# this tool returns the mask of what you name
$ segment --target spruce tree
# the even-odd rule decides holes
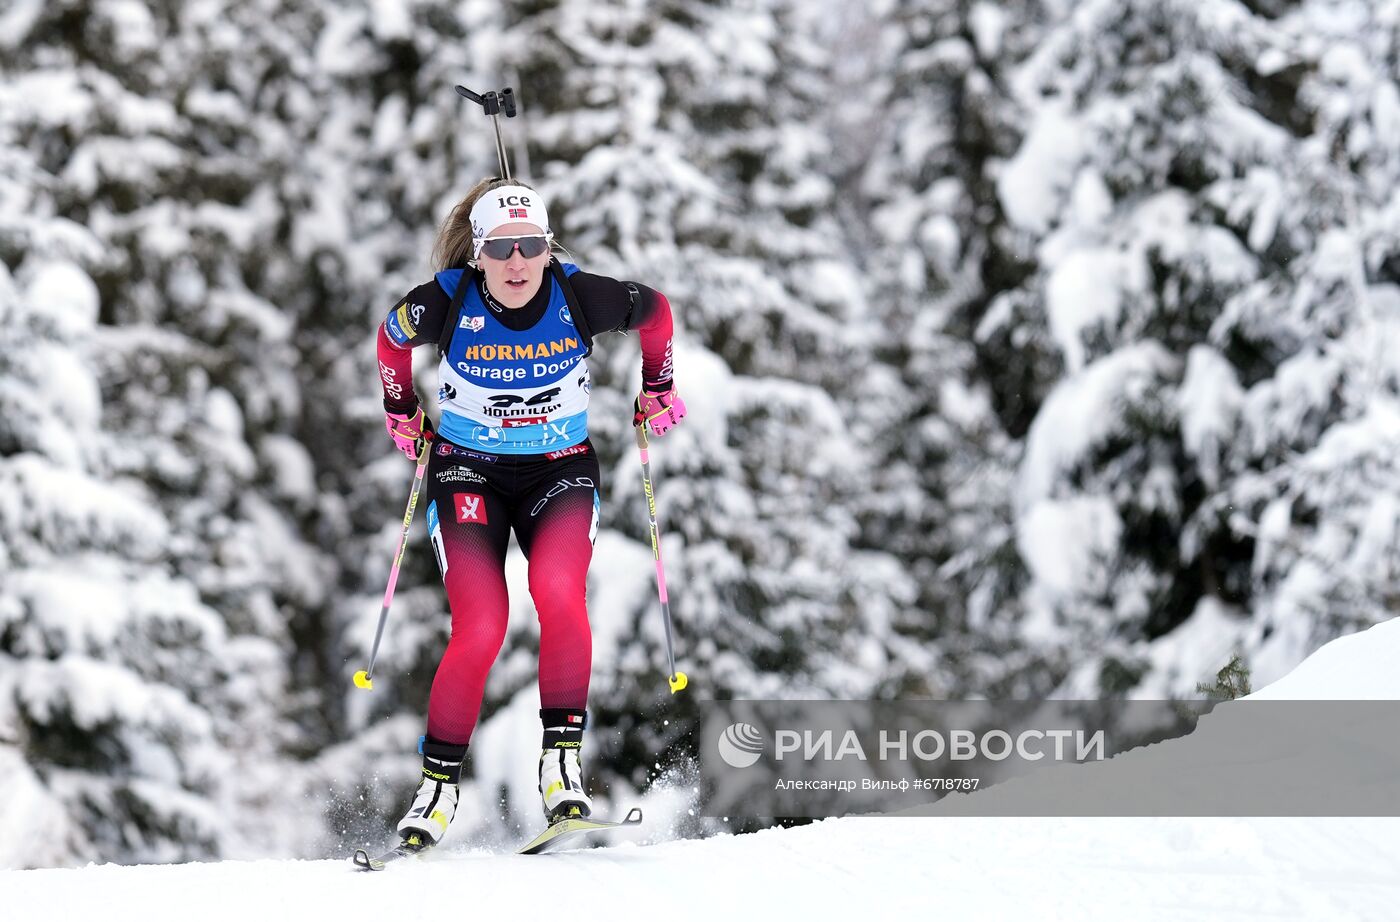
[[[871,319],[879,334],[875,355],[899,374],[868,402],[866,416],[879,459],[860,507],[864,543],[895,552],[918,586],[917,603],[906,607],[898,629],[928,654],[922,673],[889,677],[891,691],[908,696],[1030,691],[1010,667],[1026,655],[1017,633],[1023,578],[1015,548],[1011,499],[1022,414],[1011,385],[1028,372],[1025,355],[1008,362],[980,328],[1002,290],[1021,281],[1031,269],[1027,256],[1005,241],[1006,218],[993,178],[997,162],[1013,153],[1023,137],[1008,82],[1016,64],[1032,50],[1044,17],[1039,5],[910,0],[877,11],[849,10],[832,24],[833,34],[871,33],[863,54],[845,59],[831,96],[840,100],[836,134],[846,140],[839,166],[850,238],[871,241],[855,253],[871,291]]]
[[[276,262],[276,182],[293,153],[279,122],[257,112],[261,97],[304,58],[285,40],[296,17],[283,5],[260,10],[277,21],[209,8],[74,3],[39,9],[6,65],[6,82],[19,105],[6,107],[6,155],[20,166],[3,208],[7,322],[3,366],[4,467],[18,504],[6,519],[3,633],[5,742],[22,753],[53,838],[48,860],[167,860],[263,850],[277,830],[249,807],[267,802],[284,779],[279,764],[295,738],[282,720],[301,703],[287,692],[295,661],[288,612],[322,603],[328,594],[322,556],[300,535],[298,518],[316,507],[315,465],[288,425],[300,399],[289,327],[267,282]],[[232,60],[234,50],[266,68],[261,84]]]
[[[998,296],[979,328],[985,341],[1032,377],[989,379],[995,392],[1031,399],[1015,498],[1017,548],[1030,576],[1021,631],[1038,649],[1037,668],[1075,694],[1189,693],[1202,678],[1201,644],[1223,655],[1236,644],[1261,682],[1278,675],[1326,639],[1379,618],[1385,571],[1342,561],[1383,559],[1392,537],[1375,513],[1375,497],[1389,495],[1384,424],[1392,398],[1386,361],[1373,347],[1385,327],[1387,245],[1374,231],[1393,160],[1372,144],[1393,112],[1393,96],[1376,77],[1384,41],[1315,33],[1327,4],[1310,4],[1272,19],[1232,3],[1087,3],[1053,27],[1011,79],[1028,130],[1016,153],[996,169],[997,194],[1010,223],[1008,242],[1034,262],[1034,272]],[[1393,35],[1393,16],[1378,9],[1358,35]]]

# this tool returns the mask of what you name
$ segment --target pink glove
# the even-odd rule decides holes
[[[396,446],[411,459],[417,461],[422,451],[424,439],[430,442],[434,436],[430,420],[428,420],[421,406],[416,406],[410,414],[403,414],[386,411],[386,428]]]
[[[661,391],[645,385],[634,404],[634,427],[646,424],[649,431],[656,436],[662,436],[681,421],[686,415],[685,405],[673,385]]]

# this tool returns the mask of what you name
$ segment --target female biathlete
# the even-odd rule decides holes
[[[672,316],[666,297],[646,286],[580,271],[562,262],[563,284],[557,279],[547,207],[540,193],[515,180],[484,180],[470,191],[441,226],[434,252],[436,279],[413,289],[389,314],[379,330],[377,351],[389,434],[404,454],[416,459],[426,437],[432,444],[427,475],[427,525],[451,610],[451,634],[430,690],[420,786],[398,829],[403,839],[437,844],[454,816],[462,764],[480,711],[487,674],[503,643],[509,617],[504,561],[511,529],[528,559],[528,583],[540,623],[539,688],[543,734],[538,783],[548,821],[591,813],[579,763],[591,666],[591,635],[586,606],[586,579],[599,517],[599,466],[587,433],[590,377],[585,358],[586,339],[576,326],[563,285],[569,286],[588,331],[638,331],[642,353],[642,382],[633,421],[660,437],[686,415],[672,381]],[[446,342],[439,368],[441,420],[434,434],[412,386],[411,350],[419,345]]]

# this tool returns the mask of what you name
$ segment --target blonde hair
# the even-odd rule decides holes
[[[514,185],[537,191],[526,183],[516,179],[505,179],[487,178],[478,182],[452,210],[439,228],[432,255],[434,270],[441,271],[457,268],[466,268],[472,260],[473,246],[473,233],[470,217],[471,210],[482,195],[494,189],[509,185]]]

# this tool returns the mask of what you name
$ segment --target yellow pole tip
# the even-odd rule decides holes
[[[362,689],[371,690],[373,689],[372,680],[364,669],[355,673],[353,679],[355,686]]]
[[[688,678],[684,672],[678,672],[673,676],[669,677],[668,680],[672,694],[674,694],[687,687],[688,683]]]

